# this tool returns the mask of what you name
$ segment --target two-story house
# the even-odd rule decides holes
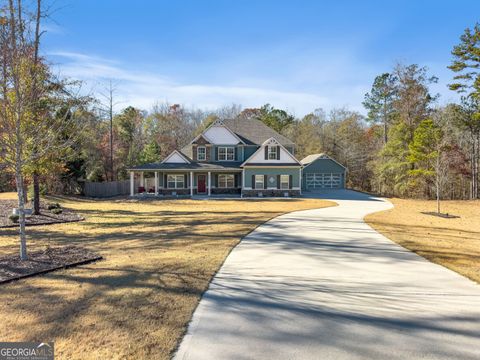
[[[240,194],[244,196],[298,196],[307,182],[302,180],[302,169],[305,165],[295,158],[295,144],[257,119],[230,119],[232,120],[216,121],[184,147],[174,151],[161,162],[142,165],[130,169],[130,191],[132,195],[145,192],[168,195],[225,194]],[[336,172],[335,181],[331,178],[330,184],[344,184],[344,173],[338,177]],[[337,172],[345,172],[342,166]],[[307,184],[317,184],[311,181]]]

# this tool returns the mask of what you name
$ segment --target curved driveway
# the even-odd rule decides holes
[[[232,252],[204,295],[194,315],[188,331],[179,348],[176,359],[214,360],[221,359],[480,359],[480,286],[447,269],[429,262],[395,244],[369,227],[362,219],[366,214],[391,207],[387,201],[350,191],[337,191],[322,196],[338,202],[339,206],[335,207],[297,212],[281,216],[262,225],[244,239]]]

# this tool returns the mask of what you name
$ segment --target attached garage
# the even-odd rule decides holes
[[[342,165],[332,158],[325,154],[314,154],[306,157],[301,161],[302,165],[304,166],[302,172],[302,188],[308,191],[324,189],[341,189],[345,188],[346,174],[347,169]]]

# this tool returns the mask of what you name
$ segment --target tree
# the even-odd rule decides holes
[[[324,151],[324,142],[322,141],[323,127],[326,121],[326,116],[323,110],[319,109],[311,113],[306,115],[300,120],[293,123],[284,129],[284,134],[295,143],[295,155],[300,159],[310,154],[320,153]]]
[[[125,167],[136,165],[139,161],[141,152],[144,145],[144,139],[143,135],[145,115],[143,111],[133,107],[127,107],[119,114],[115,116],[114,121],[115,128],[117,129],[117,135],[119,144],[118,155],[122,160],[121,168],[118,170],[122,173],[122,177],[126,176]]]
[[[406,65],[398,64],[395,68],[393,73],[396,79],[395,90],[396,95],[393,104],[396,114],[398,114],[398,121],[404,122],[408,129],[411,141],[413,138],[413,134],[417,125],[422,121],[428,118],[431,114],[431,105],[438,97],[437,93],[434,95],[430,94],[429,85],[436,83],[438,79],[437,77],[428,75],[426,67],[421,67],[416,64]]]
[[[278,132],[282,132],[283,129],[294,122],[295,118],[293,115],[289,114],[284,110],[274,108],[274,107],[269,104],[266,104],[260,108],[259,111],[258,119],[265,123],[268,126],[272,128]]]
[[[470,158],[472,172],[471,179],[471,198],[477,198],[479,195],[479,185],[480,149],[480,46],[480,24],[476,23],[472,32],[468,27],[460,38],[460,44],[454,46],[452,51],[453,59],[452,63],[448,68],[456,73],[453,84],[448,85],[450,89],[464,95],[462,100],[465,110],[462,123],[464,127],[467,128],[470,134]]]
[[[363,105],[368,111],[367,120],[373,124],[382,124],[383,128],[383,134],[384,144],[386,144],[388,139],[388,129],[393,120],[395,110],[393,105],[396,93],[395,90],[396,77],[389,73],[385,73],[376,77],[372,86],[370,93],[366,93]]]
[[[411,175],[423,177],[428,180],[433,179],[435,189],[437,204],[437,213],[440,213],[440,202],[441,194],[448,178],[449,163],[448,150],[448,146],[444,140],[444,134],[441,128],[435,124],[430,118],[421,122],[415,131],[413,140],[409,145],[409,153],[408,160],[412,163],[416,165],[415,169],[409,171]]]
[[[43,15],[41,8],[41,1],[37,0],[33,9],[25,7],[21,0],[9,0],[0,24],[1,51],[0,56],[1,71],[0,106],[0,147],[3,151],[1,161],[9,171],[14,172],[18,198],[20,251],[20,259],[27,260],[27,251],[25,231],[25,191],[24,187],[26,175],[38,172],[40,168],[48,165],[53,157],[61,154],[62,149],[72,143],[72,137],[63,137],[64,129],[73,129],[69,119],[53,116],[52,106],[57,100],[70,97],[66,84],[53,78],[46,63],[37,55],[40,42],[40,20]]]
[[[156,162],[160,161],[161,157],[161,148],[159,144],[154,140],[152,140],[144,147],[140,155],[140,164],[144,164],[149,163]]]
[[[391,195],[396,195],[405,196],[408,191],[408,171],[410,167],[408,160],[408,145],[410,141],[410,132],[407,125],[403,122],[398,122],[389,129],[389,139],[387,143],[376,157],[374,168],[374,180],[380,193]]]
[[[100,93],[101,97],[103,98],[104,102],[101,107],[102,112],[106,114],[109,124],[109,169],[106,176],[108,181],[108,172],[110,173],[110,181],[115,181],[114,160],[114,130],[113,126],[114,108],[119,103],[115,101],[116,86],[112,80],[109,80],[104,92]]]
[[[468,27],[460,38],[461,43],[453,47],[452,54],[454,58],[451,65],[447,67],[458,75],[453,76],[455,81],[449,85],[450,89],[458,92],[467,94],[468,97],[472,97],[478,101],[480,101],[480,24],[476,23],[472,32]]]
[[[429,85],[436,82],[438,78],[427,75],[427,69],[414,64],[406,66],[400,64],[395,67],[393,74],[395,80],[394,87],[395,95],[392,102],[394,117],[388,134],[388,140],[373,162],[375,176],[379,189],[390,194],[405,196],[410,195],[412,191],[419,192],[419,186],[412,187],[410,174],[408,170],[413,170],[416,164],[408,161],[409,145],[413,140],[414,132],[420,122],[428,118],[432,112],[431,105],[438,96],[430,94]]]
[[[1,62],[2,66],[1,79],[1,95],[0,99],[1,105],[0,137],[1,148],[5,150],[3,162],[9,167],[14,168],[18,199],[20,246],[20,260],[27,260],[27,251],[25,231],[25,210],[24,178],[25,166],[32,160],[32,156],[26,152],[26,147],[35,137],[35,122],[32,118],[36,101],[39,97],[40,90],[36,85],[38,73],[42,71],[37,65],[34,54],[38,48],[40,40],[40,34],[37,29],[33,34],[29,30],[30,28],[39,29],[41,15],[40,0],[37,1],[35,14],[32,18],[25,11],[20,0],[9,0],[7,5],[3,10],[4,15],[0,24],[1,50]]]

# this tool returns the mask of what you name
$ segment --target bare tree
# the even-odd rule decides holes
[[[70,99],[75,99],[67,90],[68,83],[56,81],[51,74],[48,67],[39,57],[40,33],[40,21],[42,17],[41,0],[37,0],[33,10],[23,5],[21,0],[8,0],[8,6],[2,9],[0,28],[1,49],[0,60],[2,65],[0,99],[0,147],[2,151],[2,163],[15,174],[18,202],[20,249],[20,259],[27,260],[27,251],[25,229],[25,193],[24,186],[25,176],[53,157],[59,157],[63,150],[71,145],[74,140],[72,136],[65,136],[66,131],[71,129],[75,124],[72,116]],[[64,111],[56,112],[61,107]]]
[[[115,83],[110,79],[105,87],[104,91],[100,92],[100,94],[103,100],[100,108],[102,113],[107,115],[109,123],[109,160],[110,180],[114,181],[115,179],[113,149],[114,141],[113,128],[114,108],[121,103],[117,101],[116,102],[115,98],[117,91],[117,83]]]

